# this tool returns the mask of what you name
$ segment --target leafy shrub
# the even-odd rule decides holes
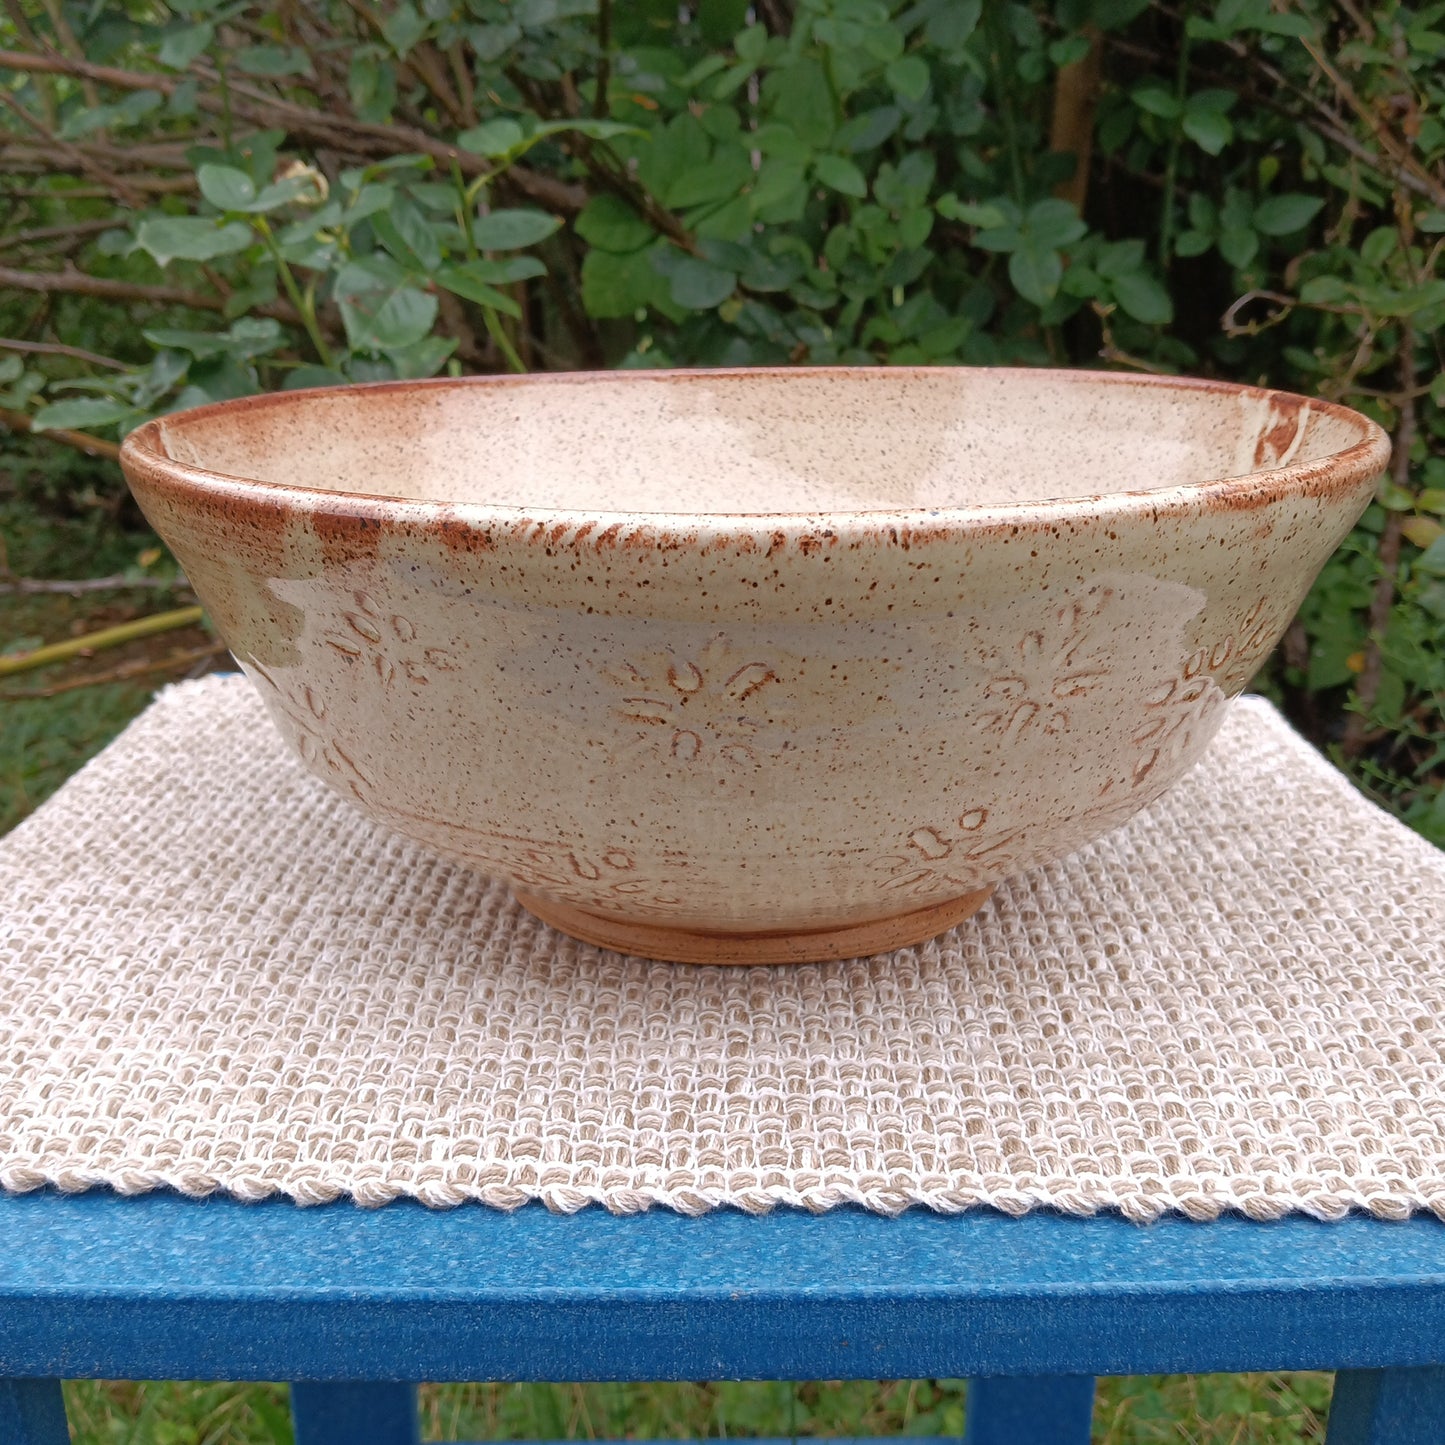
[[[1322,577],[1263,682],[1373,790],[1436,841],[1445,842],[1445,394],[1437,336],[1445,319],[1445,147],[1442,7],[1270,5],[1268,0],[1066,0],[987,4],[972,0],[600,0],[331,0],[304,6],[199,0],[109,7],[27,0],[7,8],[4,156],[12,219],[0,243],[0,325],[51,349],[0,358],[0,404],[42,428],[119,432],[154,412],[273,387],[493,369],[827,363],[1095,364],[1208,373],[1317,393],[1362,407],[1394,432],[1399,456],[1376,504]]]

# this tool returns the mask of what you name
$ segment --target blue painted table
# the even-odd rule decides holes
[[[67,1439],[60,1378],[291,1380],[299,1445],[397,1445],[417,1438],[414,1380],[640,1380],[970,1377],[969,1445],[1075,1445],[1086,1440],[1095,1374],[1339,1368],[1330,1445],[1418,1445],[1445,1440],[1445,1224],[1435,1220],[1253,1223],[1235,1218],[1197,1225],[1174,1217],[1144,1228],[1110,1217],[909,1214],[892,1220],[845,1208],[817,1217],[782,1210],[760,1219],[736,1213],[554,1216],[535,1206],[508,1215],[473,1206],[435,1213],[406,1201],[368,1212],[344,1203],[303,1210],[286,1203],[42,1193],[0,1196],[0,1445],[57,1445]]]

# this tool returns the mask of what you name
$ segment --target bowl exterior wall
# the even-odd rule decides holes
[[[1226,506],[1204,503],[1159,515],[1111,507],[919,534],[883,515],[846,536],[797,520],[764,537],[555,518],[486,529],[410,504],[337,500],[322,513],[261,487],[208,492],[131,457],[130,482],[297,755],[315,774],[381,822],[438,853],[542,896],[659,925],[738,931],[818,929],[920,908],[1062,857],[1122,823],[1161,794],[1202,754],[1227,705],[1267,657],[1322,564],[1366,505],[1373,484]]]

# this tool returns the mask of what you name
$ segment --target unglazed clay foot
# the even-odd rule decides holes
[[[937,936],[973,915],[993,895],[993,884],[955,899],[899,914],[847,925],[794,932],[709,932],[633,922],[619,916],[602,915],[514,889],[518,901],[543,922],[575,938],[622,953],[663,961],[715,965],[754,965],[808,963],[874,955],[917,944]]]

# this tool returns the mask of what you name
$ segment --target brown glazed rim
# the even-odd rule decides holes
[[[942,535],[1131,515],[1164,516],[1253,509],[1294,498],[1343,499],[1388,465],[1391,446],[1387,433],[1369,418],[1341,404],[1268,388],[1211,379],[1069,369],[988,367],[989,374],[1049,381],[1054,385],[1129,386],[1234,394],[1281,401],[1339,419],[1361,433],[1358,442],[1330,456],[1234,476],[1172,486],[977,506],[754,513],[577,510],[418,499],[249,479],[208,470],[170,457],[162,445],[162,428],[222,413],[234,415],[306,404],[339,388],[296,389],[219,402],[153,419],[132,431],[122,443],[121,460],[126,472],[177,496],[192,492],[244,506],[248,502],[305,515],[331,516],[424,530],[430,522],[509,529],[543,522],[551,536],[570,526],[640,529],[718,545],[733,537],[765,538],[828,527],[848,541],[900,535],[915,540]],[[719,377],[778,377],[877,374],[891,377],[956,375],[970,368],[938,367],[777,367],[538,373],[362,383],[346,387],[351,394],[382,395],[448,388],[586,385],[601,380],[631,384],[706,382]]]

